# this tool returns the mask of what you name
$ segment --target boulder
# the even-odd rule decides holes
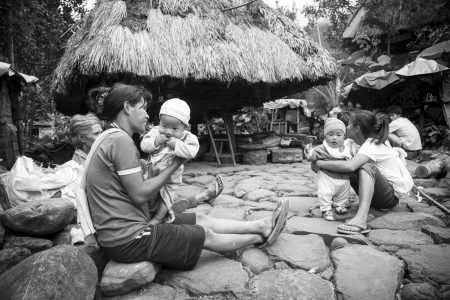
[[[15,265],[22,261],[26,258],[32,254],[30,250],[25,248],[15,247],[16,248],[12,248],[1,250],[0,251],[0,274],[4,273],[6,271],[11,268]]]
[[[404,249],[397,252],[397,255],[406,261],[410,278],[414,282],[434,282],[440,284],[450,284],[450,245],[422,245],[412,249]]]
[[[95,292],[97,281],[97,272],[95,266],[89,257],[72,246],[61,245],[35,254],[27,258],[0,276],[0,299],[64,299],[66,300],[93,299]]]
[[[369,246],[359,245],[349,245],[331,252],[335,267],[335,279],[336,291],[344,299],[395,299],[404,275],[403,264],[399,259],[386,253],[377,250]]]
[[[111,260],[106,264],[100,284],[102,292],[106,296],[113,296],[122,295],[148,285],[152,283],[160,269],[160,266],[151,262],[147,261],[125,264],[116,262]]]
[[[16,247],[27,248],[33,253],[49,249],[53,246],[53,244],[50,240],[41,238],[27,237],[23,237],[13,236],[9,238],[8,238],[4,246],[3,245],[4,249],[12,248]]]
[[[263,251],[257,248],[252,247],[244,250],[241,257],[241,263],[245,266],[249,268],[252,273],[256,274],[260,274],[265,271],[269,269],[271,266],[271,261]]]
[[[277,260],[282,260],[287,262],[293,267],[308,270],[314,269],[318,272],[322,272],[327,268],[331,266],[331,261],[329,257],[329,251],[321,237],[315,234],[305,235],[296,235],[281,233],[276,242],[267,248],[268,253]]]
[[[383,216],[377,218],[369,222],[369,225],[374,229],[380,229],[403,230],[420,230],[423,225],[432,225],[436,226],[445,227],[445,224],[438,218],[432,215],[425,213],[417,213],[401,212],[399,213],[389,213]]]
[[[310,274],[302,270],[281,269],[267,271],[256,277],[252,285],[255,296],[255,298],[260,300],[277,299],[306,299],[325,300],[334,299],[334,288],[332,283],[314,274]]]
[[[73,227],[79,227],[79,225],[73,224],[69,224],[61,231],[49,236],[48,238],[52,241],[53,245],[61,245],[63,244],[68,245],[72,245],[72,240],[71,236],[70,231]]]
[[[60,198],[51,198],[53,199],[38,200],[19,205],[9,209],[4,214],[3,219],[5,226],[15,232],[38,237],[50,235],[62,230],[69,224],[76,214],[75,207],[70,199]]]
[[[185,289],[191,296],[218,293],[232,293],[239,299],[244,297],[250,293],[246,285],[249,278],[247,273],[245,272],[241,263],[224,257],[216,253],[210,251],[204,250],[196,267],[192,270],[186,271],[182,271],[171,269],[163,269],[159,274],[157,278],[157,282],[179,289]]]

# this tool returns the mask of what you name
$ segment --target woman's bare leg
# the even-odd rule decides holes
[[[374,187],[375,183],[373,177],[368,174],[364,169],[360,169],[358,173],[359,177],[359,184],[358,188],[359,200],[359,205],[358,210],[356,214],[353,218],[348,220],[346,223],[352,225],[358,225],[363,227],[366,226],[368,214],[372,200],[374,192]]]
[[[259,234],[223,234],[214,232],[210,229],[204,226],[205,232],[205,239],[204,248],[212,251],[221,252],[227,252],[237,250],[242,248],[246,246],[262,243],[264,240],[263,236]]]
[[[196,216],[196,224],[206,228],[210,229],[214,232],[220,234],[254,234],[261,235],[264,237],[268,237],[272,230],[272,218],[267,218],[263,219],[254,221],[239,221],[227,219],[212,218],[207,216],[203,214],[197,213]]]

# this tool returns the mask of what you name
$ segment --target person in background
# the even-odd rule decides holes
[[[83,165],[90,150],[95,140],[103,131],[100,121],[94,114],[90,113],[85,115],[77,114],[72,117],[70,121],[69,128],[71,143],[75,148],[75,151],[73,155],[72,159],[81,165]]]
[[[422,149],[421,137],[418,130],[410,120],[406,118],[402,117],[402,109],[399,105],[395,105],[388,107],[387,112],[391,120],[389,127],[389,134],[388,139],[392,146],[398,147],[403,149],[407,151],[417,151]]]

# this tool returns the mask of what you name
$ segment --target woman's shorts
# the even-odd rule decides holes
[[[363,170],[369,174],[374,180],[374,192],[371,204],[371,208],[372,207],[379,209],[390,209],[396,206],[400,200],[395,196],[393,187],[387,180],[379,171],[375,164],[371,163],[366,163],[359,168]],[[350,183],[355,192],[359,193],[358,189],[359,183],[359,176],[358,172],[354,172],[356,173],[350,177]]]
[[[113,247],[102,247],[107,257],[115,261],[125,263],[131,263],[143,261],[150,261],[166,267],[189,270],[195,267],[198,261],[204,245],[205,239],[205,233],[204,228],[196,224],[196,217],[195,213],[181,213],[175,215],[175,219],[173,223],[167,224],[167,223],[149,226],[144,230],[133,240],[125,244]]]

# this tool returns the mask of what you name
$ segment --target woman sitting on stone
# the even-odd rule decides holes
[[[101,124],[99,119],[93,114],[89,113],[90,114],[82,115],[78,114],[73,116],[70,121],[69,127],[72,145],[76,148],[72,159],[81,165],[83,165],[90,150],[96,138],[103,132]]]
[[[92,219],[97,232],[97,240],[107,256],[115,261],[127,263],[143,261],[151,261],[169,267],[180,269],[192,269],[197,263],[203,248],[219,252],[228,252],[250,245],[262,244],[264,246],[273,243],[285,225],[288,206],[288,201],[282,201],[271,218],[248,222],[223,219],[214,219],[200,213],[176,213],[174,222],[154,225],[148,225],[158,203],[155,196],[171,175],[185,162],[176,157],[171,165],[157,176],[144,181],[139,161],[139,153],[131,137],[134,132],[143,132],[148,118],[145,101],[141,90],[133,86],[117,83],[111,89],[104,102],[103,114],[111,121],[111,128],[98,137],[87,158],[85,167],[87,171],[86,180],[86,192]]]
[[[312,170],[322,169],[337,172],[356,172],[351,178],[351,185],[357,193],[359,197],[359,206],[356,215],[345,223],[338,226],[338,232],[346,234],[351,234],[366,233],[370,230],[367,225],[367,218],[370,207],[384,210],[391,209],[397,205],[401,196],[409,192],[412,188],[414,184],[411,176],[399,156],[399,152],[390,145],[388,140],[389,128],[389,120],[381,115],[376,115],[369,111],[361,110],[356,112],[351,113],[349,123],[347,127],[347,138],[353,139],[361,147],[359,151],[352,159],[345,161],[317,161],[312,164]]]

